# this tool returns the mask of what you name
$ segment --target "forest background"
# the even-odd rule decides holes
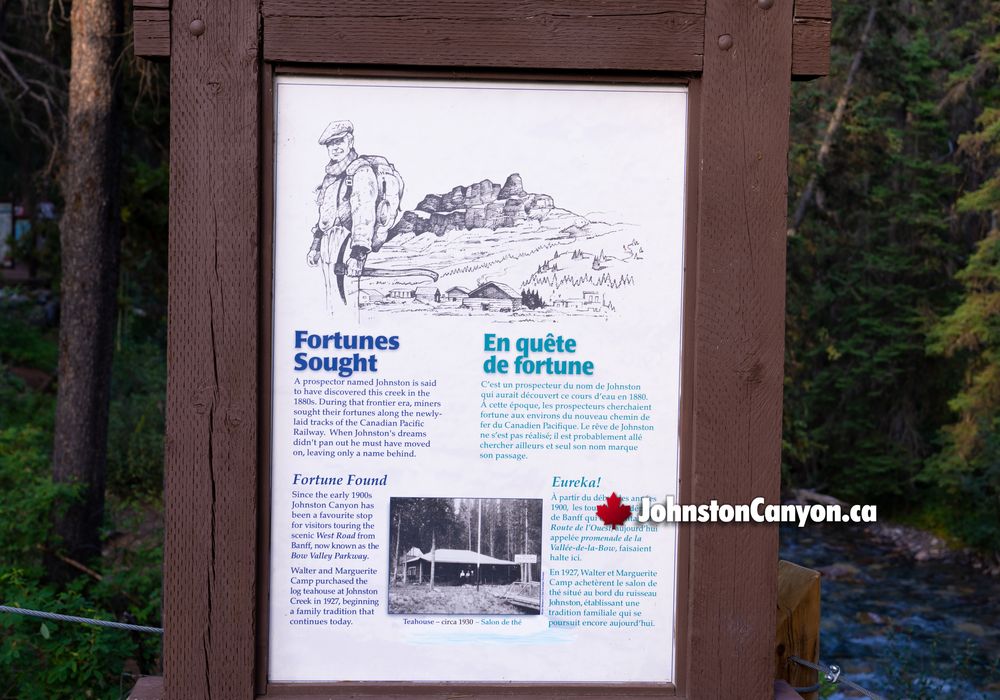
[[[830,77],[793,86],[790,156],[786,368],[782,475],[784,488],[807,487],[853,502],[878,503],[881,517],[923,527],[1000,562],[1000,181],[999,3],[976,0],[859,2],[835,0]],[[86,495],[80,485],[53,470],[56,405],[60,395],[58,311],[68,289],[64,250],[73,221],[34,219],[31,233],[15,243],[15,259],[36,278],[0,291],[0,603],[159,625],[165,377],[169,79],[166,67],[134,59],[126,39],[114,51],[108,68],[120,79],[121,94],[110,127],[121,145],[120,194],[112,198],[115,227],[120,227],[120,262],[107,345],[113,353],[106,458],[95,463],[105,500],[99,551],[68,549],[54,526]],[[22,204],[30,216],[52,201],[60,213],[69,211],[66,194],[80,191],[69,175],[76,168],[70,98],[71,41],[88,20],[82,9],[100,3],[122,12],[122,0],[0,0],[0,200]],[[158,671],[158,639],[4,615],[0,617],[0,698],[118,698],[134,675]]]

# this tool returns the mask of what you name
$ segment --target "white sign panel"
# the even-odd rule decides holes
[[[275,212],[269,676],[273,682],[395,681],[670,682],[675,678],[676,532],[669,526],[642,526],[624,516],[646,495],[658,500],[677,489],[687,94],[683,87],[279,77],[275,89]]]

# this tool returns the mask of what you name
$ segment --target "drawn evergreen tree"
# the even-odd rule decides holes
[[[521,297],[522,305],[526,308],[534,310],[542,307],[545,305],[538,291],[528,290],[527,289],[522,291]]]

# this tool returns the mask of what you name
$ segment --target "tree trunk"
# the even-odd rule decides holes
[[[103,521],[110,383],[119,263],[119,185],[121,141],[119,72],[115,65],[121,59],[123,0],[74,0],[72,7],[72,49],[67,139],[62,184],[66,208],[61,223],[62,274],[58,388],[53,455],[53,475],[56,482],[79,484],[80,492],[66,511],[55,518],[56,546],[72,558],[84,562],[100,553],[99,529]],[[59,565],[50,560],[49,571],[60,579]]]
[[[430,590],[434,590],[435,580],[436,547],[436,539],[434,534],[432,534],[431,560],[430,563],[430,575],[429,584]]]
[[[395,547],[393,563],[392,583],[395,584],[397,580],[398,565],[400,559],[399,548],[400,550],[401,527],[401,514],[397,514],[397,526]]]
[[[491,505],[488,514],[489,540],[489,556],[494,557],[495,530],[496,528],[496,509]]]

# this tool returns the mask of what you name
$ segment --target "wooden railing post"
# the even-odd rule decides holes
[[[778,561],[778,589],[775,657],[775,678],[785,680],[795,687],[806,687],[816,683],[817,672],[789,661],[789,656],[795,656],[815,663],[819,660],[820,572],[785,561]],[[804,700],[816,700],[818,693],[803,694]]]

